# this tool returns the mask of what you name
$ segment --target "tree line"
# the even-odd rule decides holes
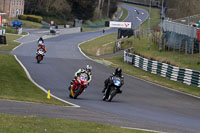
[[[78,19],[87,20],[95,20],[106,16],[107,17],[111,18],[112,16],[116,11],[118,7],[118,0],[25,0],[25,14],[32,14],[50,17],[53,17],[68,20]]]

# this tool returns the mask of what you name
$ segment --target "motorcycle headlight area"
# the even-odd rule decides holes
[[[116,80],[114,81],[114,85],[119,86],[121,85],[120,81]]]

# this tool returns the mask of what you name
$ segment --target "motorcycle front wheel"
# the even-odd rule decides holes
[[[78,96],[79,94],[80,96],[80,92],[81,86],[77,86],[79,87],[74,91],[74,98],[75,100]]]
[[[112,102],[111,101],[116,94],[117,94],[117,90],[116,89],[112,89],[112,90],[108,98],[108,102]]]
[[[38,55],[40,56],[37,56],[37,63],[39,64],[42,59],[42,56]]]

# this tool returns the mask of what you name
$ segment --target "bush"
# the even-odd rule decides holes
[[[19,17],[18,18],[23,20],[27,20],[40,23],[42,19],[43,20],[44,19],[40,16],[32,15],[19,15]]]
[[[17,34],[19,32],[15,29],[13,29],[9,27],[1,27],[6,30],[6,34],[7,33]]]
[[[19,19],[23,20],[27,20],[27,15],[19,15],[18,18]]]
[[[43,18],[41,16],[29,15],[26,17],[28,18],[26,19],[31,21],[40,23]]]

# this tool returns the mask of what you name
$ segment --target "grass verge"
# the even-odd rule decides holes
[[[20,44],[17,42],[12,41],[18,39],[21,37],[22,37],[22,36],[14,34],[6,34],[7,45],[0,45],[0,50],[10,51],[14,48]]]
[[[179,51],[173,51],[163,50],[161,53],[159,50],[159,45],[152,44],[154,43],[152,41],[150,44],[150,50],[147,50],[148,39],[147,36],[145,36],[140,39],[131,37],[132,38],[125,39],[122,43],[122,47],[123,49],[131,47],[135,48],[134,49],[134,53],[140,54],[141,55],[147,58],[155,60],[176,66],[183,68],[187,68],[195,70],[200,70],[200,55],[197,53],[193,55],[187,54],[189,55],[185,55],[182,51],[182,53],[179,53]],[[130,43],[131,42],[133,43]]]
[[[89,56],[95,56],[107,54],[113,53],[113,48],[115,44],[117,33],[113,33],[115,34],[110,34],[103,37],[101,37],[94,40],[96,41],[92,40],[87,42],[83,45],[80,45],[80,47],[84,53],[85,53]]]
[[[33,116],[28,117],[26,116],[20,116],[12,115],[0,114],[0,122],[1,120],[0,127],[0,132],[19,133],[42,133],[46,132],[51,133],[69,133],[67,132],[74,133],[151,133],[151,132],[135,130],[126,129],[118,127],[107,125],[98,124],[94,123],[77,121],[71,120],[60,119],[42,118],[37,117]]]
[[[128,15],[128,10],[124,8],[122,8],[123,12],[123,14],[118,21],[122,21],[126,19]]]

